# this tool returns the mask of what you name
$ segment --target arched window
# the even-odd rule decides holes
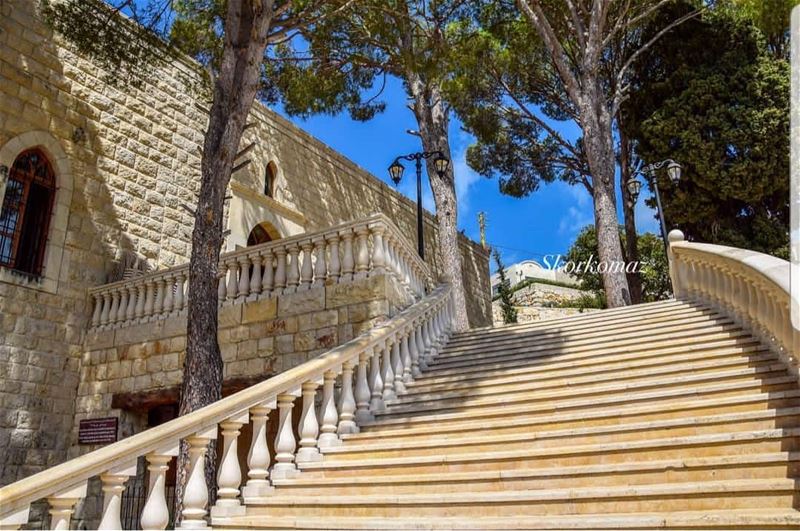
[[[264,193],[267,197],[274,198],[274,191],[275,183],[277,176],[277,167],[274,162],[270,162],[267,166],[265,173],[264,189]]]
[[[22,152],[15,160],[9,174],[0,217],[0,265],[34,276],[41,276],[44,254],[55,193],[55,176],[51,166],[45,155],[38,148]]]

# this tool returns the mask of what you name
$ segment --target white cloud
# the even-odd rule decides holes
[[[470,189],[474,183],[480,179],[479,175],[468,166],[466,159],[466,151],[462,148],[454,156],[453,166],[455,177],[455,184],[459,213],[460,217],[468,214],[470,210],[470,196],[469,198]]]
[[[594,221],[592,213],[585,208],[579,208],[574,206],[570,206],[562,217],[559,223],[558,233],[563,236],[567,236],[571,237],[577,234],[581,229],[587,225],[593,224]]]

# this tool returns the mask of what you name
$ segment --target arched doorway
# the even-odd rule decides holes
[[[280,234],[274,226],[267,222],[261,222],[252,229],[248,237],[247,242],[248,247],[262,244],[279,239],[281,238]]]

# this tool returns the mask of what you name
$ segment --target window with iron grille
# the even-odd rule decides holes
[[[48,231],[55,195],[55,175],[47,158],[39,149],[31,149],[20,154],[15,160],[9,173],[0,218],[0,265],[34,277],[41,276]]]

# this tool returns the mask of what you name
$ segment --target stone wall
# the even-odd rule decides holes
[[[518,323],[523,323],[558,318],[595,310],[564,307],[560,305],[568,304],[587,294],[587,292],[579,289],[540,283],[533,283],[512,293],[512,300],[517,312]],[[495,300],[492,304],[493,326],[504,326],[499,300]]]
[[[414,300],[390,275],[379,275],[366,279],[329,285],[254,301],[228,303],[220,309],[218,336],[223,360],[226,392],[238,390],[305,362],[351,339],[408,306]],[[92,445],[79,445],[77,429],[82,419],[114,416],[120,418],[121,438],[143,430],[147,411],[153,407],[178,402],[185,348],[186,315],[181,315],[142,324],[89,332],[81,365],[73,429],[70,438],[70,458],[96,448]]]
[[[0,371],[4,374],[0,400],[0,484],[7,484],[65,459],[84,356],[83,341],[90,309],[87,288],[105,283],[123,252],[138,256],[157,269],[188,261],[192,211],[198,188],[199,152],[206,120],[192,96],[192,64],[179,62],[157,72],[138,87],[120,87],[108,83],[108,74],[64,45],[36,18],[35,3],[27,0],[0,1],[0,165],[10,166],[22,150],[39,146],[55,165],[58,189],[43,279],[30,280],[3,269],[0,273]],[[249,131],[243,143],[256,142],[251,167],[235,175],[225,224],[231,231],[228,248],[241,244],[252,224],[241,227],[242,220],[271,223],[283,237],[380,212],[386,213],[408,234],[414,234],[414,204],[347,159],[267,109],[258,106],[251,120],[258,125]],[[489,323],[488,255],[478,245],[464,238],[462,242],[471,324],[480,325]],[[269,162],[276,163],[278,177],[274,199],[262,197],[264,169]],[[434,218],[426,217],[426,232],[431,263],[436,269]],[[179,351],[179,341],[168,348]]]

